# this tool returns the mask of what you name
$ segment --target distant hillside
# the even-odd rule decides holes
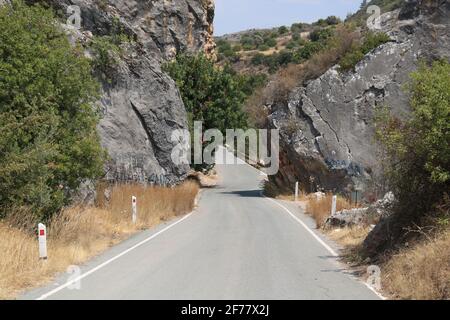
[[[335,26],[342,22],[338,17],[332,16],[324,19],[320,19],[312,24],[304,23],[295,23],[290,26],[283,26],[266,29],[252,29],[224,35],[215,38],[217,46],[218,64],[230,63],[236,71],[247,73],[264,73],[271,74],[291,63],[299,64],[307,60],[315,53],[323,49],[324,43],[331,35]],[[366,9],[371,5],[378,5],[383,13],[391,11],[400,7],[405,0],[374,0],[372,1],[362,1],[360,9],[355,13],[348,16],[345,22],[360,27],[365,27],[365,22],[369,16]]]
[[[307,59],[313,54],[322,48],[322,42],[328,38],[332,33],[332,29],[342,21],[333,15],[325,19],[321,19],[316,22],[311,24],[301,23],[295,23],[290,26],[285,26],[269,29],[253,29],[236,33],[224,35],[216,38],[218,57],[219,64],[230,63],[234,69],[241,72],[256,72],[273,73],[283,66],[293,63],[300,63]]]

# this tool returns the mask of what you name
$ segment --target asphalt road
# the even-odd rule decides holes
[[[22,299],[228,299],[379,299],[377,295],[366,287],[364,283],[353,278],[336,259],[334,245],[312,230],[314,225],[293,203],[278,202],[261,196],[261,182],[264,177],[256,170],[246,164],[238,165],[219,165],[217,169],[221,178],[218,188],[203,191],[198,209],[191,215],[142,233],[113,248],[81,267],[81,274],[70,275],[63,274],[51,285],[28,292]],[[67,280],[80,280],[71,283]]]

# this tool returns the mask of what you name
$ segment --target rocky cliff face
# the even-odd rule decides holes
[[[402,9],[383,14],[382,18],[382,29],[391,37],[392,41],[381,46],[366,56],[356,67],[355,72],[341,73],[338,67],[333,67],[319,78],[300,88],[294,89],[288,105],[275,106],[269,120],[272,126],[281,129],[281,170],[273,180],[279,185],[291,185],[300,180],[304,189],[314,191],[321,189],[343,191],[350,191],[356,185],[367,193],[374,189],[374,178],[379,170],[377,155],[378,150],[373,138],[374,134],[373,120],[376,107],[389,106],[395,114],[401,116],[408,113],[408,96],[403,87],[408,80],[408,75],[416,69],[421,59],[429,60],[439,58],[450,59],[450,2],[445,0],[427,1],[414,0],[407,3]],[[292,130],[292,123],[296,124]]]
[[[192,52],[203,51],[208,55],[214,55],[214,44],[212,36],[212,24],[214,16],[214,0],[71,0],[52,0],[51,3],[59,10],[65,13],[69,5],[78,5],[81,10],[81,30],[73,33],[73,37],[87,43],[95,36],[110,35],[114,30],[113,26],[118,24],[128,36],[134,40],[120,60],[114,71],[110,80],[103,83],[103,95],[101,101],[102,117],[98,128],[102,143],[109,153],[110,159],[108,165],[106,179],[113,181],[131,180],[173,184],[185,178],[189,169],[188,165],[175,165],[170,158],[174,144],[171,140],[171,134],[174,129],[187,129],[187,117],[182,100],[174,82],[161,69],[161,64],[182,51]]]

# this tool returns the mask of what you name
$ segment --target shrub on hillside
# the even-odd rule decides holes
[[[278,34],[282,36],[283,35],[284,35],[289,32],[289,29],[285,26],[281,26],[280,28],[279,26],[278,33]]]
[[[235,60],[238,58],[237,51],[240,51],[242,48],[242,46],[238,45],[234,47],[231,44],[231,43],[223,39],[221,39],[217,41],[217,47],[218,57],[219,61],[224,60]]]
[[[422,65],[419,70],[411,75],[411,81],[408,87],[411,94],[410,106],[412,115],[404,121],[389,114],[389,110],[385,108],[378,112],[376,119],[376,137],[383,147],[383,153],[388,181],[398,200],[398,204],[394,211],[395,224],[390,228],[392,234],[388,236],[399,241],[405,227],[415,224],[420,224],[425,216],[437,212],[437,206],[444,201],[446,192],[450,189],[450,121],[450,63],[438,61],[429,66]],[[388,245],[384,243],[382,247]]]
[[[21,1],[12,1],[11,6],[0,6],[0,155],[0,211],[4,212],[13,205],[32,207],[38,216],[47,216],[57,211],[69,201],[69,191],[78,187],[83,180],[96,178],[102,173],[104,153],[100,146],[96,128],[98,118],[93,104],[98,97],[98,85],[91,74],[91,66],[80,47],[72,48],[65,33],[58,28],[52,12],[40,6],[27,6]]]
[[[376,33],[370,32],[366,34],[366,35],[362,44],[355,44],[352,49],[352,50],[342,57],[339,64],[342,71],[348,71],[354,69],[357,63],[363,59],[365,55],[369,53],[374,49],[387,42],[391,39],[387,34],[383,33]]]
[[[94,36],[89,45],[93,57],[92,64],[97,76],[104,81],[111,82],[113,77],[113,72],[117,67],[120,58],[124,51],[123,48],[123,44],[127,43],[131,43],[135,40],[126,33],[124,28],[118,18],[113,19],[111,29],[108,35],[98,36]]]
[[[270,48],[270,46],[266,44],[262,44],[258,46],[258,50],[261,51],[268,51]]]
[[[341,19],[335,16],[328,16],[326,20],[327,24],[331,26],[332,25],[339,25],[337,24],[341,23]]]
[[[316,42],[320,41],[325,42],[325,41],[333,36],[333,29],[331,28],[320,28],[322,29],[317,29],[310,33],[309,37],[311,41]]]
[[[292,33],[298,33],[302,32],[307,25],[302,23],[294,23],[292,24],[290,29]]]
[[[251,63],[256,66],[261,65],[264,63],[265,59],[265,55],[260,53],[258,53],[254,55],[251,60]]]
[[[296,51],[295,55],[296,59],[300,62],[304,60],[308,60],[310,58],[315,54],[321,51],[324,47],[325,46],[321,43],[317,42],[308,42],[302,47]]]

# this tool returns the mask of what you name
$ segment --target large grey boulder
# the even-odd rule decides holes
[[[379,176],[380,170],[378,154],[379,150],[374,140],[374,115],[377,107],[388,106],[398,117],[405,117],[409,113],[408,95],[404,90],[404,84],[408,81],[410,73],[417,69],[420,59],[429,60],[439,58],[450,59],[450,1],[442,0],[432,2],[413,0],[402,9],[382,15],[382,29],[390,36],[392,40],[369,53],[356,67],[355,71],[341,73],[336,65],[317,79],[310,82],[305,86],[296,88],[291,94],[288,104],[279,104],[272,106],[272,112],[269,118],[270,126],[281,129],[281,168],[279,174],[271,179],[277,184],[292,186],[295,181],[299,181],[307,191],[326,190],[348,192],[354,189],[356,185],[367,194],[377,187],[373,177]]]
[[[81,30],[70,31],[72,41],[81,41],[86,47],[89,55],[88,45],[93,36],[111,35],[118,26],[134,41],[127,46],[117,64],[111,72],[110,79],[102,79],[103,94],[100,102],[101,118],[98,130],[102,143],[109,155],[105,178],[110,181],[135,181],[162,184],[175,184],[187,177],[190,166],[173,163],[171,156],[172,150],[177,142],[171,141],[172,130],[188,129],[187,116],[183,102],[174,81],[161,70],[161,65],[182,51],[193,52],[203,51],[208,55],[214,55],[213,29],[214,5],[213,0],[179,0],[175,1],[159,0],[148,1],[144,0],[51,0],[52,4],[61,15],[65,16],[69,5],[79,5],[81,12]]]
[[[389,192],[381,199],[377,201],[368,207],[364,208],[357,208],[339,211],[329,217],[325,223],[325,227],[344,227],[357,225],[360,226],[364,226],[375,225],[381,220],[386,218],[392,214],[392,210],[395,204],[395,197],[393,193]]]

